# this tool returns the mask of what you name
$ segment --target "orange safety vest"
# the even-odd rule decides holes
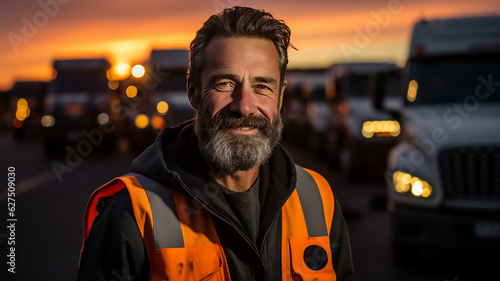
[[[144,241],[150,263],[150,280],[231,280],[225,255],[209,212],[189,195],[171,190],[156,182],[142,175],[132,173],[121,177],[116,178],[98,189],[91,195],[85,212],[84,223],[84,246],[94,220],[98,214],[98,204],[105,204],[105,200],[125,188],[130,195],[134,216]],[[282,224],[281,267],[283,281],[302,280],[337,280],[333,267],[329,237],[334,213],[334,198],[330,186],[324,178],[315,172],[296,166],[297,176],[297,186],[282,208]]]

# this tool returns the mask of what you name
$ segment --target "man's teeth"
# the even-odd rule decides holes
[[[247,127],[238,127],[235,129],[242,130],[250,130],[253,128]]]

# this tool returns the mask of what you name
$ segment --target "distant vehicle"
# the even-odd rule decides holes
[[[396,144],[400,129],[399,123],[388,113],[375,110],[371,104],[370,93],[370,82],[377,73],[394,73],[387,76],[387,81],[383,83],[390,94],[386,97],[389,103],[393,104],[398,90],[391,87],[397,86],[398,78],[398,67],[391,63],[339,63],[331,66],[328,70],[327,75],[328,82],[327,96],[331,101],[331,120],[326,137],[326,153],[334,165],[339,165],[344,175],[349,178],[360,178],[367,175],[383,175],[388,150]],[[385,77],[380,74],[380,78]]]
[[[500,78],[500,17],[476,17],[436,20],[426,20],[417,22],[414,27],[410,46],[409,57],[404,73],[404,106],[400,111],[402,126],[404,130],[402,141],[390,151],[387,178],[391,210],[393,239],[396,258],[403,261],[422,250],[458,253],[481,250],[490,250],[495,256],[500,249]],[[377,95],[375,101],[379,108],[384,108],[380,101],[382,95]]]
[[[41,120],[44,108],[44,100],[47,90],[47,83],[42,81],[18,81],[13,86],[11,90],[12,99],[11,97],[12,105],[11,103],[13,133],[15,138],[19,140],[26,139],[38,139],[41,135]]]
[[[285,89],[283,100],[282,113],[284,118],[283,123],[284,121],[283,138],[286,140],[296,143],[305,143],[305,138],[301,131],[306,125],[308,121],[306,110],[306,103],[305,98],[302,94],[302,89],[305,77],[307,76],[306,70],[293,69],[287,71],[287,85]]]
[[[141,69],[127,80],[127,84],[124,88],[126,96],[131,99],[131,102],[128,121],[128,137],[132,146],[135,150],[140,151],[152,144],[158,133],[165,127],[171,127],[179,124],[194,117],[195,112],[190,105],[187,96],[187,71],[189,64],[189,50],[167,49],[165,50],[153,50],[147,62],[143,65],[137,65],[132,69]]]
[[[325,94],[326,92],[326,74],[324,69],[310,70],[304,78],[301,88],[301,96],[303,97],[305,113],[307,117],[305,127],[301,131],[301,135],[305,138],[302,144],[306,149],[315,154],[320,155],[324,155],[325,147],[325,140],[331,117],[331,110]]]
[[[11,92],[10,90],[6,91],[0,91],[0,132],[6,132],[10,130],[12,126],[13,122],[12,118],[10,114]]]
[[[107,151],[114,146],[119,136],[121,113],[118,106],[113,105],[119,101],[119,95],[111,90],[108,85],[107,72],[112,65],[104,58],[91,59],[55,60],[52,64],[57,75],[49,84],[49,93],[47,97],[47,105],[46,114],[42,119],[42,124],[45,128],[44,141],[46,152],[50,155],[69,144],[75,144],[92,136],[96,139],[92,142],[92,149]]]

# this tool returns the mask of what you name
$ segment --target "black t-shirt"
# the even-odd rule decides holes
[[[220,188],[229,206],[243,225],[244,225],[247,231],[249,236],[255,244],[257,239],[259,227],[260,217],[260,202],[259,198],[260,180],[259,176],[254,183],[247,191],[243,192],[236,192],[229,189],[221,185],[220,184]]]

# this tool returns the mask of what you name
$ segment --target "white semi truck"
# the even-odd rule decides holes
[[[392,229],[396,258],[409,258],[419,252],[449,253],[485,250],[500,251],[500,17],[463,18],[419,21],[414,26],[408,59],[403,76],[404,105],[399,113],[403,134],[402,141],[390,151],[386,176],[388,184],[389,204],[392,217]]]

